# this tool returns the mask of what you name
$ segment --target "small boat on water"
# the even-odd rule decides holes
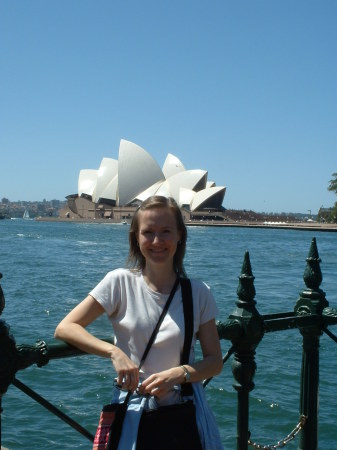
[[[23,219],[30,219],[29,213],[27,208],[26,208],[23,215]]]

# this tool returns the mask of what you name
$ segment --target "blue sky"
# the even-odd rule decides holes
[[[227,187],[224,204],[228,208],[260,211],[316,213],[321,206],[333,206],[337,196],[327,191],[329,181],[337,166],[337,0],[209,0],[108,0],[0,0],[0,162],[0,198],[6,197],[13,201],[21,200],[64,199],[67,194],[77,193],[77,180],[80,169],[97,169],[103,157],[117,158],[120,138],[130,140],[146,149],[161,166],[169,152],[175,154],[188,169],[206,169],[209,179]]]

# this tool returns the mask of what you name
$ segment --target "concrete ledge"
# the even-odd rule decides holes
[[[186,226],[202,226],[225,227],[235,227],[258,228],[287,229],[313,231],[320,231],[337,232],[337,224],[327,224],[316,222],[276,222],[244,221],[244,220],[235,222],[233,221],[208,221],[206,220],[202,221],[193,220],[184,222]],[[55,218],[47,217],[40,217],[35,219],[36,221],[51,222],[83,223],[122,224],[120,220],[112,219],[95,219],[73,218],[68,218],[53,217]]]
[[[240,221],[236,222],[222,222],[196,221],[191,221],[189,222],[185,222],[185,225],[190,226],[203,226],[226,227],[256,228],[285,229],[293,230],[314,231],[320,231],[337,232],[337,224],[323,224],[316,222],[310,222],[274,223]]]

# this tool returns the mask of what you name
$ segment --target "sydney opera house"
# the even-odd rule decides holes
[[[69,218],[86,219],[103,219],[117,222],[130,219],[138,205],[148,197],[154,195],[161,195],[174,198],[182,210],[185,220],[192,220],[202,216],[221,221],[223,209],[222,205],[226,189],[224,186],[216,186],[214,182],[207,180],[208,171],[199,169],[187,170],[179,159],[172,154],[168,154],[162,169],[147,151],[132,142],[120,140],[118,160],[110,158],[103,158],[98,169],[84,169],[80,171],[78,181],[78,193],[67,196],[68,203],[66,208],[62,211],[62,215]]]

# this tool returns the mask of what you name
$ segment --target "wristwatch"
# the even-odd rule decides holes
[[[183,365],[179,366],[183,369],[184,373],[184,382],[186,383],[190,382],[191,375],[187,368]]]

